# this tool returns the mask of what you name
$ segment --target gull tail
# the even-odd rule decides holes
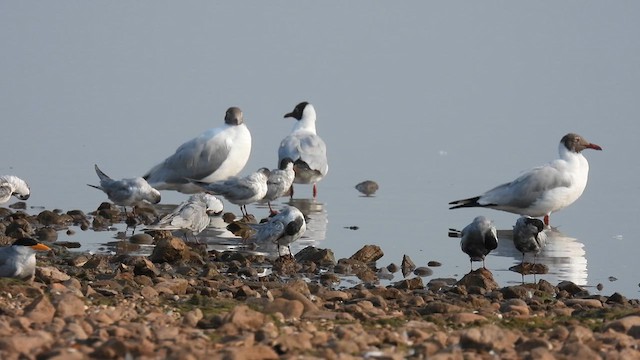
[[[111,178],[103,172],[101,171],[97,165],[98,164],[94,164],[95,170],[97,174],[101,181],[104,180],[111,180]]]
[[[461,231],[456,229],[450,228],[448,232],[448,237],[455,238],[459,238],[462,236]]]
[[[487,205],[482,205],[478,203],[480,196],[476,196],[471,198],[463,199],[450,202],[449,205],[455,205],[449,208],[450,209],[454,209],[468,207],[484,207]]]

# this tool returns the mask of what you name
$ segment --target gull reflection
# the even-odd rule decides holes
[[[536,263],[545,265],[549,269],[548,273],[541,277],[552,283],[557,283],[565,280],[573,282],[579,285],[586,285],[588,273],[587,268],[587,260],[585,256],[584,244],[577,239],[566,235],[554,228],[544,230],[547,236],[547,240],[546,245],[536,257]],[[515,247],[513,243],[513,234],[512,230],[499,230],[498,233],[499,240],[497,249],[492,252],[493,255],[513,258],[515,264],[519,264],[522,259],[522,254]],[[527,256],[526,261],[532,261]]]

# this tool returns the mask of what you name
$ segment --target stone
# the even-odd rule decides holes
[[[73,294],[69,293],[64,293],[54,298],[54,305],[56,309],[56,316],[63,318],[78,316],[83,316],[85,313],[85,305],[82,299]]]
[[[133,271],[135,275],[142,275],[147,276],[152,278],[157,276],[161,273],[157,268],[154,263],[149,260],[145,258],[140,258],[134,262],[134,269]]]
[[[58,238],[58,234],[56,230],[50,227],[43,227],[38,229],[35,233],[35,237],[40,241],[47,242],[55,242]]]
[[[605,331],[610,329],[619,332],[624,333],[628,332],[631,328],[636,326],[640,328],[640,316],[634,315],[630,315],[632,316],[627,316],[620,319],[614,320],[609,322],[604,325],[604,329]]]
[[[173,238],[159,240],[149,258],[153,263],[175,263],[189,258],[189,250],[184,241],[176,237],[171,237]]]
[[[404,277],[411,273],[415,270],[416,266],[409,256],[405,254],[403,257],[402,261],[401,266],[402,273]]]
[[[379,246],[375,245],[366,245],[363,247],[350,257],[349,259],[363,262],[364,263],[373,263],[380,259],[384,254]]]
[[[395,288],[400,289],[412,290],[419,289],[423,289],[424,287],[423,280],[419,277],[414,277],[416,278],[406,279],[402,280],[395,283],[394,286]]]
[[[312,262],[317,264],[320,266],[332,266],[336,264],[336,260],[332,250],[328,249],[321,249],[311,246],[307,246],[295,255],[295,260],[300,263],[305,262]]]
[[[297,300],[289,300],[282,298],[278,298],[273,301],[267,304],[264,309],[265,312],[271,314],[278,312],[284,316],[286,320],[297,319],[301,318],[301,317],[304,312],[304,304]]]
[[[261,313],[251,309],[245,305],[238,305],[232,310],[223,317],[223,322],[232,324],[236,326],[237,328],[247,330],[256,330],[264,324],[265,320],[265,315]]]
[[[418,268],[414,269],[414,275],[423,277],[430,276],[433,274],[433,270],[427,267],[416,267]]]
[[[35,275],[35,279],[44,283],[47,284],[57,283],[64,282],[71,279],[71,277],[65,273],[62,272],[55,267],[51,266],[47,266],[43,267],[36,267]]]
[[[565,305],[574,307],[577,306],[591,308],[602,308],[603,306],[602,302],[600,300],[596,299],[565,299],[563,301]]]
[[[479,269],[472,271],[464,276],[462,279],[457,282],[457,286],[463,285],[469,288],[475,286],[479,287],[488,291],[494,290],[498,288],[498,285],[495,281],[491,272],[484,268],[479,268]]]
[[[476,314],[472,313],[468,313],[455,313],[448,316],[448,320],[456,324],[460,324],[464,325],[481,322],[486,322],[487,318],[481,315]]]
[[[464,349],[470,349],[480,351],[502,351],[508,349],[513,348],[515,342],[519,337],[515,332],[503,329],[495,325],[485,325],[483,326],[470,328],[462,331],[460,335],[460,346]]]
[[[38,323],[44,323],[48,324],[53,320],[56,310],[49,300],[47,296],[41,295],[34,299],[31,303],[25,307],[24,312],[25,317],[26,317],[33,322]]]

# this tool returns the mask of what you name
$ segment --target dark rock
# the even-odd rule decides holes
[[[564,281],[560,282],[557,287],[560,291],[567,291],[569,294],[574,296],[579,293],[585,291],[583,288],[570,281]]]
[[[134,235],[129,238],[129,241],[134,244],[143,244],[148,245],[153,244],[154,239],[151,235],[144,233],[139,233]]]
[[[374,181],[370,180],[365,180],[365,181],[358,183],[355,187],[359,192],[367,196],[370,196],[374,194],[379,189],[379,185]]]
[[[363,247],[350,257],[349,259],[363,262],[364,263],[373,263],[382,257],[384,254],[379,246],[375,245],[366,245]]]
[[[415,270],[416,266],[414,262],[412,261],[408,255],[404,255],[403,258],[401,266],[402,273],[404,277],[411,273]]]
[[[492,273],[488,270],[484,268],[479,268],[478,270],[472,271],[464,276],[461,280],[457,282],[457,285],[463,285],[469,288],[473,286],[476,286],[484,289],[490,291],[497,289],[498,285],[493,278]]]
[[[152,262],[157,263],[167,262],[168,263],[173,263],[184,260],[188,259],[189,255],[188,249],[183,240],[174,236],[173,238],[166,240],[160,240],[156,245],[152,253],[149,258]]]
[[[429,261],[427,265],[430,267],[439,267],[443,265],[440,262],[436,261]]]
[[[400,269],[400,267],[396,264],[394,263],[392,263],[387,266],[387,270],[392,273],[398,272]]]
[[[36,238],[41,241],[50,242],[54,242],[58,239],[58,235],[55,229],[54,229],[50,227],[45,227],[38,229],[35,234]]]
[[[315,263],[320,266],[332,266],[336,264],[335,257],[332,250],[328,249],[321,249],[311,246],[307,246],[295,255],[296,261],[301,262],[311,262]]]
[[[433,274],[433,270],[427,267],[419,267],[414,270],[414,274],[417,276],[426,277],[426,276],[430,276]]]
[[[394,284],[394,287],[398,289],[405,289],[410,290],[421,289],[425,288],[421,278],[420,277],[416,277],[414,278],[401,280]]]

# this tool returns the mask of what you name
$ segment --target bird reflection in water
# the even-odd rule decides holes
[[[547,236],[546,244],[536,257],[536,265],[541,265],[548,270],[543,278],[552,283],[556,283],[562,281],[570,281],[578,285],[586,285],[588,276],[586,255],[583,244],[578,239],[565,235],[555,228],[548,228],[544,230]],[[515,247],[513,243],[513,234],[512,230],[498,230],[499,244],[493,255],[513,258],[515,263],[519,265],[522,260],[522,254]],[[525,275],[521,268],[516,265],[510,269],[521,271],[515,271]],[[540,273],[539,268],[535,268],[528,273]]]
[[[257,244],[243,242],[241,238],[227,229],[228,224],[224,222],[221,217],[213,217],[209,226],[198,236],[207,243],[208,250],[225,251],[231,250],[278,257],[278,251],[276,243],[265,242]],[[297,208],[304,214],[307,228],[303,236],[289,246],[293,255],[308,246],[318,246],[319,242],[325,239],[328,220],[327,212],[323,204],[313,199],[291,199],[285,204]],[[260,211],[264,208],[265,218],[269,213],[266,204],[262,205],[256,205]],[[277,204],[274,208],[278,210]]]

